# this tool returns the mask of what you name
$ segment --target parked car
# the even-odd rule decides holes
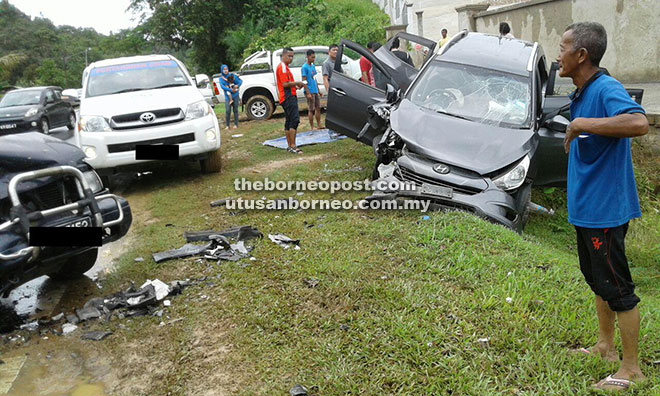
[[[262,120],[270,118],[279,102],[279,97],[276,84],[275,69],[280,62],[281,49],[274,51],[259,51],[246,58],[238,73],[243,83],[239,90],[239,96],[248,117],[253,120]],[[312,48],[316,54],[315,64],[317,71],[316,79],[321,93],[326,96],[325,88],[323,84],[322,65],[327,58],[328,46],[302,46],[293,48],[295,57],[289,66],[295,80],[301,80],[301,72],[302,66],[306,61],[306,51]],[[360,76],[359,62],[344,55],[341,58],[344,72],[352,76]],[[213,90],[219,103],[224,103],[225,99],[219,82],[220,74],[212,75],[213,83]],[[301,103],[306,101],[303,90],[298,90],[297,96]]]
[[[142,162],[136,159],[136,146],[142,146],[177,145],[180,159],[200,160],[203,172],[219,172],[221,167],[220,146],[220,131],[214,111],[197,88],[184,65],[171,55],[148,55],[104,60],[90,64],[83,73],[83,92],[80,109],[79,144],[86,156],[86,161],[104,174],[115,172],[117,168]]]
[[[74,107],[78,107],[80,104],[80,98],[82,93],[82,89],[66,89],[62,91],[62,99],[68,102]]]
[[[61,140],[34,132],[0,136],[0,239],[0,295],[6,296],[14,288],[32,279],[44,275],[59,279],[66,279],[80,276],[94,265],[98,251],[97,246],[76,247],[30,246],[30,227],[101,227],[103,244],[120,239],[127,233],[132,221],[130,206],[125,199],[108,193],[93,168],[84,161],[85,155],[80,149]]]
[[[45,134],[49,134],[51,129],[64,126],[70,129],[74,128],[76,124],[76,115],[70,103],[63,101],[60,87],[49,86],[18,89],[7,92],[0,101],[0,135],[31,131],[39,131]]]
[[[464,210],[521,232],[528,218],[532,185],[564,185],[566,180],[567,156],[562,148],[567,124],[567,97],[554,95],[554,80],[550,85],[543,49],[536,43],[465,31],[454,36],[438,53],[427,60],[418,74],[404,75],[405,66],[395,66],[385,52],[377,51],[372,54],[357,44],[342,39],[338,54],[349,49],[366,56],[385,77],[390,85],[387,90],[376,89],[343,75],[333,76],[325,121],[331,129],[373,146],[377,157],[374,177],[415,184],[413,192],[400,189],[377,191],[370,199],[408,198],[430,200],[435,208]]]

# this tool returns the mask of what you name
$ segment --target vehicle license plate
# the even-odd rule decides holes
[[[420,193],[425,194],[438,196],[444,198],[453,198],[453,190],[447,187],[437,186],[423,183],[420,188]]]
[[[17,127],[17,124],[13,123],[11,124],[6,124],[0,125],[0,129],[13,129]]]
[[[68,222],[61,225],[58,227],[92,227],[92,222],[90,217],[86,215],[86,217]]]

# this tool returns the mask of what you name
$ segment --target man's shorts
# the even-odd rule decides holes
[[[300,121],[299,116],[299,111],[298,106],[297,97],[291,96],[281,104],[285,113],[285,130],[293,129],[297,129]]]
[[[307,99],[308,108],[309,112],[315,112],[316,109],[320,109],[320,96],[317,92],[316,94],[311,94],[311,98],[312,99],[308,98]]]
[[[612,311],[620,312],[632,309],[641,301],[634,293],[635,286],[632,280],[625,252],[625,238],[628,228],[628,223],[614,228],[599,229],[576,227],[578,253],[581,271],[587,283],[593,291],[597,295],[607,302]]]

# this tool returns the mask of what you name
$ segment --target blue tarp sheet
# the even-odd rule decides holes
[[[325,143],[336,141],[346,138],[346,136],[338,134],[328,129],[321,129],[323,130],[310,131],[298,133],[296,137],[296,144],[298,147],[306,145]],[[264,141],[263,145],[284,149],[288,148],[287,147],[286,137],[282,137],[280,138]]]

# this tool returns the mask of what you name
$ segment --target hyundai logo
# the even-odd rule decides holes
[[[433,170],[440,174],[447,174],[451,171],[450,170],[449,166],[440,163],[433,166]]]
[[[140,115],[140,120],[145,123],[151,123],[155,121],[156,117],[156,116],[154,113],[150,112],[145,112]]]

